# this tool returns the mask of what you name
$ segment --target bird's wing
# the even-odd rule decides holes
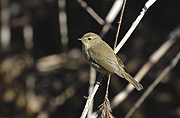
[[[100,47],[97,49],[99,50],[89,49],[89,51],[88,51],[90,56],[92,60],[104,68],[108,71],[112,73],[118,73],[119,70],[120,72],[120,67],[118,66],[120,66],[117,60],[117,57],[116,56],[110,47],[106,48]],[[101,52],[99,51],[100,49],[101,51]]]
[[[125,66],[121,59],[116,55],[118,62],[120,65],[121,66],[124,68],[125,68]]]

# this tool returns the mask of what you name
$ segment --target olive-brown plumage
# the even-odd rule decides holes
[[[121,77],[126,79],[128,81],[139,91],[143,89],[143,86],[139,83],[132,77],[127,73],[125,71],[123,67],[125,67],[123,63],[118,56],[116,56],[114,52],[110,46],[105,42],[101,39],[101,37],[94,33],[86,33],[83,37],[78,40],[81,40],[83,44],[82,49],[83,54],[88,63],[99,72],[103,74],[116,74]]]

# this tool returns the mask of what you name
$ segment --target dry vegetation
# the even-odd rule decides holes
[[[0,118],[75,118],[80,117],[85,104],[86,100],[83,96],[88,96],[90,67],[86,62],[81,54],[81,42],[75,40],[80,37],[85,33],[91,31],[103,35],[105,41],[113,47],[119,20],[119,14],[112,23],[108,25],[110,29],[104,35],[102,32],[104,20],[114,2],[109,0],[98,0],[85,1],[102,19],[96,20],[91,16],[89,12],[82,7],[81,0],[58,0],[60,1],[52,0],[1,0],[0,7],[0,56]],[[179,53],[180,49],[179,33],[176,34],[176,39],[156,63],[152,63],[149,59],[151,55],[169,39],[168,35],[178,27],[180,19],[178,0],[174,0],[170,3],[167,1],[157,1],[146,14],[137,28],[130,38],[120,51],[118,55],[126,65],[126,69],[131,75],[135,76],[140,69],[148,62],[152,65],[147,74],[145,74],[141,82],[144,87],[143,91],[139,92],[135,90],[129,94],[127,98],[121,102],[112,106],[116,95],[126,90],[126,81],[114,75],[112,76],[109,91],[108,99],[104,98],[106,91],[107,78],[103,81],[95,96],[92,111],[92,115],[99,110],[99,118],[106,116],[119,118],[125,116],[131,108],[153,82],[171,62],[174,57]],[[166,73],[162,80],[152,91],[147,97],[140,107],[132,116],[132,118],[151,118],[174,117],[180,117],[180,104],[179,100],[180,96],[180,65],[178,62],[177,65],[171,67],[170,72]],[[136,1],[127,1],[121,28],[119,35],[118,44],[140,12],[144,5],[144,1]],[[110,105],[113,108],[111,113]]]

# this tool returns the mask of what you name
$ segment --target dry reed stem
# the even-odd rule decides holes
[[[145,92],[133,106],[130,110],[125,117],[125,118],[129,118],[134,113],[136,109],[140,107],[140,106],[148,96],[154,89],[163,78],[175,67],[178,62],[180,58],[180,52],[175,56],[177,57],[173,58],[171,62],[161,73],[155,80],[148,88]]]
[[[149,7],[157,0],[148,0],[145,4],[145,5],[139,15],[133,23],[130,28],[121,41],[118,45],[115,50],[115,54],[119,51],[130,36],[137,26],[143,17],[147,10],[148,8],[149,10]]]
[[[147,61],[144,65],[135,76],[134,79],[137,79],[135,80],[140,81],[150,69],[155,63],[161,59],[161,58],[168,50],[175,42],[177,40],[177,36],[178,38],[180,34],[180,25],[177,25],[179,26],[175,28],[174,31],[173,31],[169,34],[168,39],[165,43],[160,46],[160,48],[155,51],[149,58],[148,63]],[[115,96],[111,103],[111,108],[115,108],[117,106],[123,101],[126,99],[129,94],[134,88],[132,85],[128,84],[126,88],[121,92]]]
[[[95,81],[96,81],[96,70],[91,67],[90,69],[90,73],[89,84],[89,95],[93,89]],[[93,105],[94,101],[93,99],[89,108],[88,115],[87,113],[87,118],[92,118],[93,116],[92,117],[93,113]]]
[[[66,8],[66,0],[58,0],[58,6],[60,10],[59,13],[59,25],[61,38],[62,48],[63,51],[67,51],[68,49],[69,38],[68,37],[68,32],[67,19],[67,15],[65,10]]]
[[[105,21],[95,12],[92,8],[88,6],[86,2],[82,0],[77,0],[77,1],[81,6],[82,7],[96,20],[100,25],[104,25],[105,23]]]
[[[2,0],[0,1],[1,7],[0,16],[1,14],[0,21],[1,26],[0,29],[0,39],[1,49],[2,51],[6,51],[10,48],[11,32],[9,21],[10,21],[10,11],[9,7],[10,3],[10,0]]]

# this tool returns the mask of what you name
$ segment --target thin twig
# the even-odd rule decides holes
[[[125,0],[123,4],[123,7],[121,13],[118,27],[115,40],[114,45],[114,50],[115,52],[115,48],[117,43],[119,33],[122,20],[123,15],[126,2],[126,0]],[[106,96],[108,99],[108,91],[111,77],[111,75],[109,75],[107,85],[106,92]]]
[[[123,15],[126,2],[126,0],[125,0],[123,4],[123,7],[121,12],[120,19],[118,23],[119,23],[117,31],[115,40],[114,45],[114,50],[115,52],[115,48],[117,43],[119,33],[122,20]],[[111,77],[111,75],[109,75],[107,85],[106,91],[106,95],[105,95],[108,99],[108,91]]]
[[[140,81],[150,69],[155,63],[161,59],[161,58],[167,51],[176,41],[180,34],[180,25],[179,23],[178,27],[175,28],[174,31],[173,31],[169,34],[168,39],[165,43],[161,45],[161,47],[157,50],[149,57],[149,61],[144,64],[144,65],[135,76],[134,79],[137,79],[135,80]],[[115,96],[111,103],[111,107],[114,108],[120,104],[120,103],[126,99],[129,94],[134,88],[134,87],[129,84],[128,84],[126,88],[121,92]]]
[[[111,113],[112,111],[110,107],[110,104],[108,98],[109,85],[110,85],[111,76],[109,73],[107,84],[105,98],[103,103],[100,108],[98,112],[98,116],[105,117],[105,116],[109,118],[109,117],[114,118],[114,117]],[[117,31],[115,40],[114,45],[114,52],[115,50],[115,49],[117,42],[120,29],[121,21],[122,23],[122,18],[125,6],[126,0],[125,1],[123,5],[123,7],[120,17],[120,19]]]
[[[126,2],[126,0],[124,0],[124,1],[121,13],[119,22],[117,23],[119,23],[116,35],[116,38],[114,43],[114,47],[113,50],[114,48],[114,52],[117,44],[117,42],[119,33],[122,20],[123,15]]]
[[[148,1],[147,1],[140,14],[133,23],[131,27],[121,41],[118,45],[115,50],[115,53],[117,53],[122,47],[127,40],[130,36],[139,23],[143,17],[148,8],[157,0],[150,0]]]
[[[107,117],[110,118],[108,117],[113,118],[115,117],[111,114],[112,111],[110,107],[110,104],[108,98],[109,85],[110,85],[111,76],[110,73],[108,79],[107,83],[106,92],[103,104],[101,106],[97,114],[98,114],[98,117]],[[125,1],[123,5],[123,7],[120,17],[120,19],[117,31],[115,40],[114,45],[114,52],[115,50],[115,49],[117,42],[120,29],[121,21],[122,23],[122,18],[125,6],[126,0]]]
[[[108,92],[110,81],[111,77],[110,73],[109,75],[107,84],[106,91],[106,95],[105,95],[108,99]]]
[[[152,83],[141,97],[133,106],[130,110],[125,117],[125,118],[129,118],[135,111],[136,109],[140,107],[140,106],[144,101],[147,97],[153,90],[162,79],[175,67],[178,62],[180,58],[180,51],[176,56],[176,57],[172,59],[171,63],[164,69],[154,82]]]

